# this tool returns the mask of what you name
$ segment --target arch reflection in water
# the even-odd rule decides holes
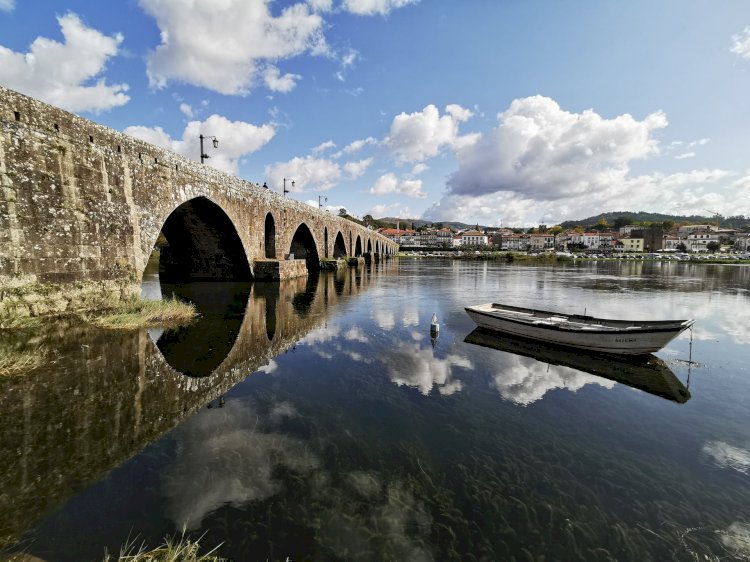
[[[182,284],[162,284],[162,294],[175,296],[181,300],[194,303],[200,316],[190,325],[163,331],[156,341],[157,346],[168,363],[179,372],[189,376],[207,376],[219,366],[232,349],[240,331],[246,309],[251,287],[250,283],[225,282],[198,282]]]
[[[149,330],[150,335],[167,363],[179,373],[193,377],[205,377],[214,373],[231,356],[245,356],[251,347],[260,357],[269,354],[277,345],[292,339],[291,334],[296,334],[322,314],[330,301],[329,294],[334,294],[334,276],[313,274],[306,277],[279,282],[200,282],[180,284],[161,284],[161,295],[172,295],[195,304],[199,314],[198,319],[188,326],[164,330]],[[363,288],[359,284],[355,287],[343,282],[344,294],[353,294]],[[343,274],[344,281],[351,276],[346,270]],[[337,296],[343,294],[336,289]]]
[[[504,334],[500,337],[495,333],[478,327],[465,337],[465,342],[519,356],[531,358],[543,363],[570,368],[620,383],[675,402],[684,403],[690,399],[690,392],[663,361],[654,355],[642,357],[625,358],[603,354],[587,353],[580,350],[571,350],[513,337]]]

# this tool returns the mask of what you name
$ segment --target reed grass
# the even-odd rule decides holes
[[[21,350],[9,348],[0,347],[0,376],[10,376],[19,375],[41,366],[45,360],[47,354],[43,346],[36,347],[38,348]]]
[[[173,297],[169,299],[158,301],[146,300],[136,296],[121,301],[106,311],[101,313],[81,315],[84,320],[99,327],[110,329],[128,330],[151,327],[161,327],[185,325],[190,323],[198,315],[194,304],[183,302]]]
[[[106,553],[103,562],[226,562],[226,559],[215,554],[221,545],[216,546],[208,552],[200,553],[202,536],[194,541],[185,536],[184,529],[180,536],[166,537],[161,545],[153,549],[148,549],[144,543],[137,547],[134,540],[127,541],[121,550],[118,557],[114,558]]]

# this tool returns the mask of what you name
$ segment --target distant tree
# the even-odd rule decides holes
[[[662,227],[666,233],[672,230],[675,226],[675,221],[673,220],[664,220],[662,223]]]
[[[339,211],[339,216],[342,217],[346,216],[347,214],[347,210],[344,208],[340,208]]]
[[[687,250],[687,249],[686,245],[682,242],[681,242],[676,245],[676,249],[681,252],[686,252]]]
[[[375,219],[369,214],[365,215],[364,215],[362,219],[365,224],[370,224],[375,222]]]
[[[560,234],[563,230],[561,226],[559,225],[555,225],[549,229],[549,233],[553,234],[554,235]]]
[[[584,229],[582,225],[578,224],[574,226],[574,231],[578,233],[583,233],[584,231]]]
[[[634,220],[630,217],[626,216],[621,216],[616,218],[615,218],[613,226],[618,229],[622,227],[634,224]]]
[[[706,246],[707,250],[710,252],[717,252],[720,248],[721,247],[719,242],[713,241],[709,241]]]

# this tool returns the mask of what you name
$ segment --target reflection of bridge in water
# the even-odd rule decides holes
[[[275,283],[235,284],[210,283],[210,292],[198,285],[186,287],[206,314],[192,327],[162,333],[156,344],[146,331],[110,332],[63,322],[50,326],[42,341],[36,335],[33,342],[0,342],[18,347],[44,345],[52,359],[49,364],[23,376],[0,379],[0,424],[3,428],[0,455],[6,460],[0,470],[0,547],[16,542],[33,523],[152,443],[198,409],[214,401],[246,377],[292,347],[308,333],[324,323],[342,302],[366,289],[389,264],[383,263]],[[221,303],[237,306],[237,296],[246,298],[246,306],[240,310],[221,310]],[[180,371],[193,371],[189,377]],[[217,294],[221,286],[226,292]]]

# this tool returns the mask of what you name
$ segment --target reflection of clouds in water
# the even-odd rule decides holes
[[[494,385],[504,398],[518,404],[527,405],[539,400],[550,390],[557,388],[564,388],[574,392],[588,384],[597,384],[606,388],[613,388],[616,383],[612,381],[588,374],[569,367],[545,364],[534,359],[508,354],[504,354],[497,360],[502,362],[503,371],[494,377]]]
[[[393,311],[381,308],[375,308],[372,313],[372,318],[377,326],[386,331],[393,329],[396,325],[396,316]],[[417,308],[409,308],[411,309],[402,310],[400,320],[402,326],[405,327],[415,326],[419,325],[419,312]]]
[[[365,498],[370,498],[376,495],[381,490],[381,485],[376,476],[372,473],[360,471],[356,471],[347,475],[347,480],[350,486],[360,495]]]
[[[176,457],[163,476],[163,492],[166,499],[165,512],[178,528],[184,525],[190,530],[198,527],[204,517],[222,505],[229,504],[238,507],[251,501],[262,500],[276,494],[281,486],[273,477],[274,468],[279,464],[299,473],[307,473],[318,467],[317,459],[298,441],[283,435],[262,432],[258,416],[245,404],[236,400],[228,402],[224,408],[207,410],[187,420],[175,433],[178,444]],[[279,404],[272,411],[270,420],[278,420],[295,414],[289,404]]]
[[[360,353],[346,350],[339,348],[339,351],[344,355],[357,362],[362,362],[368,364],[372,363],[371,359],[366,357]]]
[[[344,339],[351,341],[356,341],[364,343],[368,341],[368,339],[360,328],[356,326],[355,325],[344,334]]]
[[[750,343],[750,333],[747,329],[750,324],[750,308],[746,307],[738,307],[726,312],[726,315],[721,316],[722,320],[721,328],[733,339],[734,343],[742,345]]]
[[[395,327],[395,316],[393,312],[389,310],[382,308],[376,308],[373,312],[373,319],[378,327],[379,327],[383,330],[390,330]]]
[[[750,525],[738,522],[733,522],[722,534],[721,539],[723,544],[733,550],[738,554],[742,556],[745,560],[750,559]]]
[[[380,552],[386,559],[425,562],[435,559],[424,545],[429,544],[431,520],[428,510],[400,480],[384,484],[376,473],[356,471],[348,474],[341,481],[345,485],[338,489],[332,486],[332,479],[318,473],[316,480],[317,493],[332,502],[332,508],[320,516],[321,522],[318,540],[341,557],[348,559],[372,559],[372,552]]]
[[[460,381],[452,379],[452,367],[474,368],[471,361],[463,357],[455,355],[449,355],[442,359],[434,356],[434,351],[430,348],[422,348],[417,344],[405,344],[398,347],[388,358],[386,363],[390,379],[397,385],[404,385],[417,388],[422,394],[427,395],[434,386],[438,386],[439,392],[444,395],[449,395],[462,389],[462,385]]]
[[[713,458],[720,467],[733,469],[747,475],[750,470],[750,451],[742,448],[733,446],[721,441],[712,441],[705,444],[702,449],[703,452]]]
[[[718,336],[713,332],[709,330],[704,327],[694,325],[692,332],[692,338],[697,341],[714,341],[718,340]],[[679,335],[677,339],[690,339],[691,335],[690,331],[688,330]]]
[[[330,325],[325,325],[317,328],[309,332],[304,338],[300,339],[298,343],[301,344],[311,345],[328,342],[340,336],[340,327],[336,325],[332,324]]]
[[[402,318],[402,324],[404,327],[415,326],[419,325],[419,311],[415,308],[413,309],[404,311]]]
[[[147,332],[151,339],[156,344],[165,331],[165,329],[163,328],[149,328],[148,327]]]
[[[274,359],[271,359],[268,364],[257,369],[258,372],[263,372],[267,374],[270,374],[274,372],[278,369],[278,365]]]

